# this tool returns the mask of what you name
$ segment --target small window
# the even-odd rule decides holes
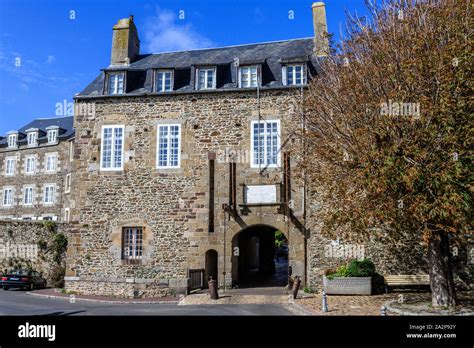
[[[24,205],[32,205],[33,203],[33,187],[26,187],[24,191]]]
[[[242,67],[239,69],[240,79],[240,87],[243,88],[257,87],[257,86],[259,82],[258,74],[258,70],[257,66],[250,66],[246,67]]]
[[[5,190],[4,188],[3,202],[3,206],[12,206],[13,202],[13,189],[11,188],[6,188]]]
[[[71,141],[69,143],[69,153],[70,161],[72,162],[74,159],[74,143],[75,142]]]
[[[57,167],[57,156],[55,155],[47,155],[46,168],[46,172],[55,172]]]
[[[35,132],[29,132],[28,135],[27,140],[28,146],[36,146],[37,144],[37,133]]]
[[[54,130],[49,130],[47,133],[48,139],[48,143],[52,144],[57,142],[58,130],[56,129]]]
[[[269,167],[280,167],[280,122],[277,120],[268,120],[266,121],[252,121],[251,166],[255,168],[260,166]]]
[[[117,73],[115,74],[109,74],[108,89],[108,94],[110,95],[123,94],[124,92],[124,74],[122,73]]]
[[[157,141],[158,145],[157,154],[157,168],[180,168],[180,132],[181,124],[173,124],[171,125],[158,125],[158,137]]]
[[[214,68],[199,68],[197,71],[197,89],[201,90],[206,89],[212,89],[216,88],[216,69]]]
[[[102,131],[101,159],[101,170],[123,170],[124,152],[124,126],[103,126]]]
[[[291,65],[284,67],[283,74],[284,84],[289,86],[294,85],[301,85],[306,84],[306,75],[304,65],[300,64],[301,65]]]
[[[171,70],[158,70],[156,74],[156,91],[159,92],[169,92],[173,90],[173,71]]]
[[[15,171],[15,165],[16,161],[15,158],[6,158],[5,169],[5,175],[14,175]]]
[[[65,191],[63,192],[68,193],[70,193],[71,189],[71,184],[72,174],[70,173],[68,173],[65,178]]]
[[[36,158],[32,156],[26,158],[25,171],[26,174],[34,174],[36,171]]]
[[[53,204],[54,202],[55,186],[53,185],[48,185],[44,187],[44,204]]]
[[[143,253],[143,227],[128,227],[123,229],[123,234],[122,238],[123,242],[123,248],[122,255],[123,259],[127,260],[131,260],[142,259]]]
[[[69,222],[70,220],[70,208],[65,208],[64,220],[65,222]]]
[[[15,148],[17,145],[17,134],[12,134],[8,136],[8,147],[11,148]]]

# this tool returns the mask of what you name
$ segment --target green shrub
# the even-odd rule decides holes
[[[331,280],[337,277],[369,277],[375,275],[375,266],[370,259],[365,259],[361,261],[357,260],[353,260],[347,265],[342,265],[338,267],[335,273],[329,274],[328,273],[327,278]]]

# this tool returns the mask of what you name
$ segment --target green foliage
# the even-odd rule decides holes
[[[283,232],[279,231],[275,231],[275,247],[278,249],[284,245],[288,244],[287,243],[287,240]]]
[[[68,245],[67,237],[62,233],[56,233],[53,237],[52,252],[53,250],[53,259],[58,265],[62,262],[64,255],[67,250],[67,243]]]
[[[328,273],[327,278],[331,280],[337,277],[372,277],[375,273],[375,266],[370,259],[365,259],[361,261],[357,260],[353,260],[347,264],[338,267],[335,273],[329,274]]]
[[[42,222],[44,228],[47,230],[52,233],[56,231],[57,227],[57,223],[54,221],[46,220]]]
[[[65,267],[61,265],[58,264],[53,266],[50,273],[51,285],[56,288],[62,288],[64,287]]]

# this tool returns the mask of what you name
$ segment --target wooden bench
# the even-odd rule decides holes
[[[424,274],[422,275],[385,275],[384,278],[385,290],[388,294],[388,287],[403,286],[423,286],[430,285],[429,275]]]

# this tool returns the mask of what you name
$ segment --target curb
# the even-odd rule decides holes
[[[392,301],[388,301],[383,304],[387,309],[387,311],[391,312],[396,313],[402,316],[435,316],[439,317],[448,316],[471,316],[474,315],[469,313],[463,314],[438,314],[426,312],[413,312],[400,309],[392,307],[391,304],[392,304],[398,301],[396,300],[390,300]]]
[[[133,301],[111,300],[103,300],[83,298],[78,297],[74,297],[74,300],[77,301],[94,302],[98,303],[117,304],[175,304],[179,303],[179,300],[173,301],[175,300],[169,301],[137,301],[131,300]],[[59,299],[70,300],[71,297],[64,296],[50,295],[28,292],[25,293],[28,295],[35,296],[54,299]]]

